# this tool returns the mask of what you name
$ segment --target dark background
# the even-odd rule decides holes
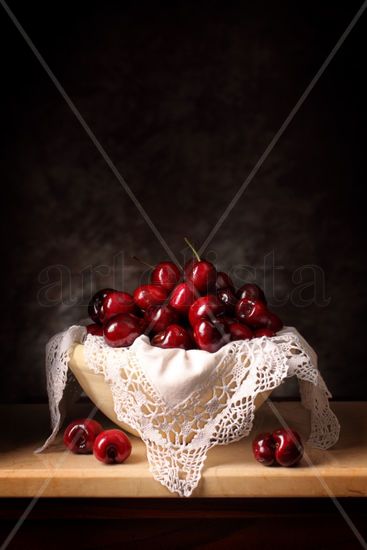
[[[200,246],[362,3],[358,2],[193,2],[102,2],[22,3],[9,0],[9,5],[123,175],[172,250],[182,260],[186,234]],[[4,11],[0,6],[1,68],[1,175],[2,203],[1,381],[0,400],[4,402],[45,401],[44,346],[49,336],[86,316],[86,303],[93,289],[113,285],[132,290],[142,274],[141,267],[129,257],[133,252],[152,263],[168,257]],[[222,269],[231,271],[238,285],[247,275],[264,285],[271,302],[287,324],[296,326],[319,353],[321,370],[335,398],[365,399],[367,378],[365,354],[366,287],[364,176],[366,132],[364,83],[366,20],[365,13],[261,169],[206,250]],[[277,392],[279,396],[293,395],[297,388],[289,384]]]

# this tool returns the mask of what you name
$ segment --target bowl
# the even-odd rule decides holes
[[[118,420],[115,412],[111,390],[109,385],[106,381],[103,374],[96,374],[87,368],[84,355],[84,346],[81,344],[76,344],[71,351],[69,363],[69,367],[83,390],[100,411],[113,422],[120,427],[131,434],[139,437],[138,433],[125,423]],[[272,391],[265,391],[258,395],[255,400],[255,409],[258,410]]]

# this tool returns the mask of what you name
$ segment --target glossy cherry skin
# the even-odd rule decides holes
[[[141,310],[145,311],[154,306],[160,305],[164,303],[168,295],[166,290],[160,286],[151,284],[147,285],[141,285],[135,290],[133,294],[134,300],[136,304]]]
[[[224,272],[217,272],[217,277],[215,285],[216,289],[219,290],[229,288],[234,292],[234,285],[232,280],[228,274]]]
[[[99,314],[99,321],[103,324],[110,319],[115,316],[121,313],[135,313],[137,308],[132,295],[128,293],[120,291],[109,291],[105,296],[102,301]]]
[[[167,261],[157,264],[152,273],[151,278],[151,283],[155,285],[159,285],[165,289],[168,293],[171,292],[181,278],[181,273],[179,268],[172,262]]]
[[[225,305],[226,313],[228,315],[234,315],[235,313],[235,307],[238,301],[235,295],[233,290],[230,288],[224,288],[217,291],[217,296],[220,301]]]
[[[118,464],[122,463],[130,456],[132,447],[130,441],[125,433],[117,429],[112,429],[101,432],[94,441],[93,452],[95,457],[100,461],[106,464]]]
[[[231,336],[231,340],[233,341],[240,340],[244,340],[253,338],[253,331],[248,327],[239,322],[235,322],[229,325],[229,329]]]
[[[151,343],[154,346],[166,349],[169,348],[181,348],[187,350],[193,348],[193,342],[189,331],[180,325],[176,324],[171,324],[163,331],[157,334],[152,338]]]
[[[256,284],[252,283],[247,283],[245,284],[239,288],[236,294],[238,299],[248,298],[254,300],[259,300],[266,304],[266,300],[265,295],[261,288]]]
[[[147,310],[144,315],[145,327],[145,332],[148,334],[155,334],[161,332],[165,329],[170,325],[177,323],[179,320],[179,315],[177,311],[176,311],[168,305],[162,305],[153,307]]]
[[[206,318],[212,321],[218,316],[225,314],[225,307],[223,303],[214,295],[209,295],[198,298],[190,307],[189,312],[189,320],[192,327],[194,327],[200,319]]]
[[[180,313],[184,315],[188,313],[190,307],[199,296],[199,294],[192,285],[186,282],[184,282],[177,285],[174,289],[170,297],[169,305]]]
[[[195,325],[193,335],[194,333],[194,339],[198,347],[202,350],[213,353],[219,350],[224,345],[230,341],[230,335],[226,326],[218,322],[214,323],[206,319],[203,319]]]
[[[91,334],[97,336],[103,336],[103,326],[95,323],[94,324],[90,324],[86,326],[87,334]]]
[[[129,346],[134,342],[136,338],[142,334],[145,328],[144,320],[139,318],[134,315],[126,313],[127,314],[120,314],[107,321],[104,327],[104,331],[103,331],[105,342],[112,347],[125,347]]]
[[[256,300],[252,300],[248,298],[244,298],[239,300],[236,306],[236,315],[239,320],[250,326],[254,328],[258,328],[265,327],[268,317],[268,311],[266,305],[262,301]]]
[[[275,464],[275,442],[271,433],[261,433],[252,441],[252,446],[253,454],[256,460],[265,466],[270,466]]]
[[[94,441],[100,432],[102,432],[102,427],[100,423],[94,420],[86,418],[75,420],[68,425],[64,432],[63,440],[66,447],[75,454],[85,454],[92,453]]]
[[[91,319],[98,324],[102,324],[99,317],[100,311],[102,304],[103,299],[106,297],[109,292],[114,292],[114,290],[110,288],[106,288],[101,290],[94,294],[89,303],[88,308],[88,314]]]
[[[260,328],[255,330],[254,332],[254,336],[255,338],[259,337],[263,337],[263,336],[267,337],[271,337],[275,336],[275,332],[270,329],[265,327],[266,328]]]
[[[276,333],[276,332],[280,331],[283,327],[283,323],[279,317],[274,313],[269,311],[266,318],[266,327]]]
[[[200,293],[206,293],[212,289],[215,285],[217,277],[217,272],[213,264],[205,260],[190,260],[185,266],[184,270],[185,280],[193,285]]]
[[[296,465],[301,459],[303,455],[303,447],[301,439],[298,433],[294,430],[281,428],[273,432],[272,437],[275,443],[275,452],[274,454],[276,462],[281,466],[288,467]]]

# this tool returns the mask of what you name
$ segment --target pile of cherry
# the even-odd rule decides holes
[[[150,284],[140,285],[132,294],[111,289],[103,289],[96,293],[89,303],[88,314],[95,323],[87,326],[88,333],[103,336],[107,344],[113,347],[126,347],[131,345],[138,336],[145,334],[149,336],[152,345],[165,348],[201,349],[210,352],[215,352],[230,341],[273,336],[283,327],[283,323],[276,314],[268,309],[264,293],[256,284],[246,283],[236,291],[232,281],[228,274],[217,270],[211,262],[201,259],[190,243],[186,241],[192,249],[195,257],[184,265],[183,273],[173,262],[166,261],[158,264],[152,270]]]

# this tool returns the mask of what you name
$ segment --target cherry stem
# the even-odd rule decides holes
[[[135,260],[141,264],[146,266],[152,269],[154,269],[155,266],[152,265],[144,261],[133,255],[133,256],[130,257]]]
[[[201,261],[200,257],[198,253],[190,241],[185,237],[184,240],[189,247],[192,251],[197,260],[198,261],[200,262]]]

